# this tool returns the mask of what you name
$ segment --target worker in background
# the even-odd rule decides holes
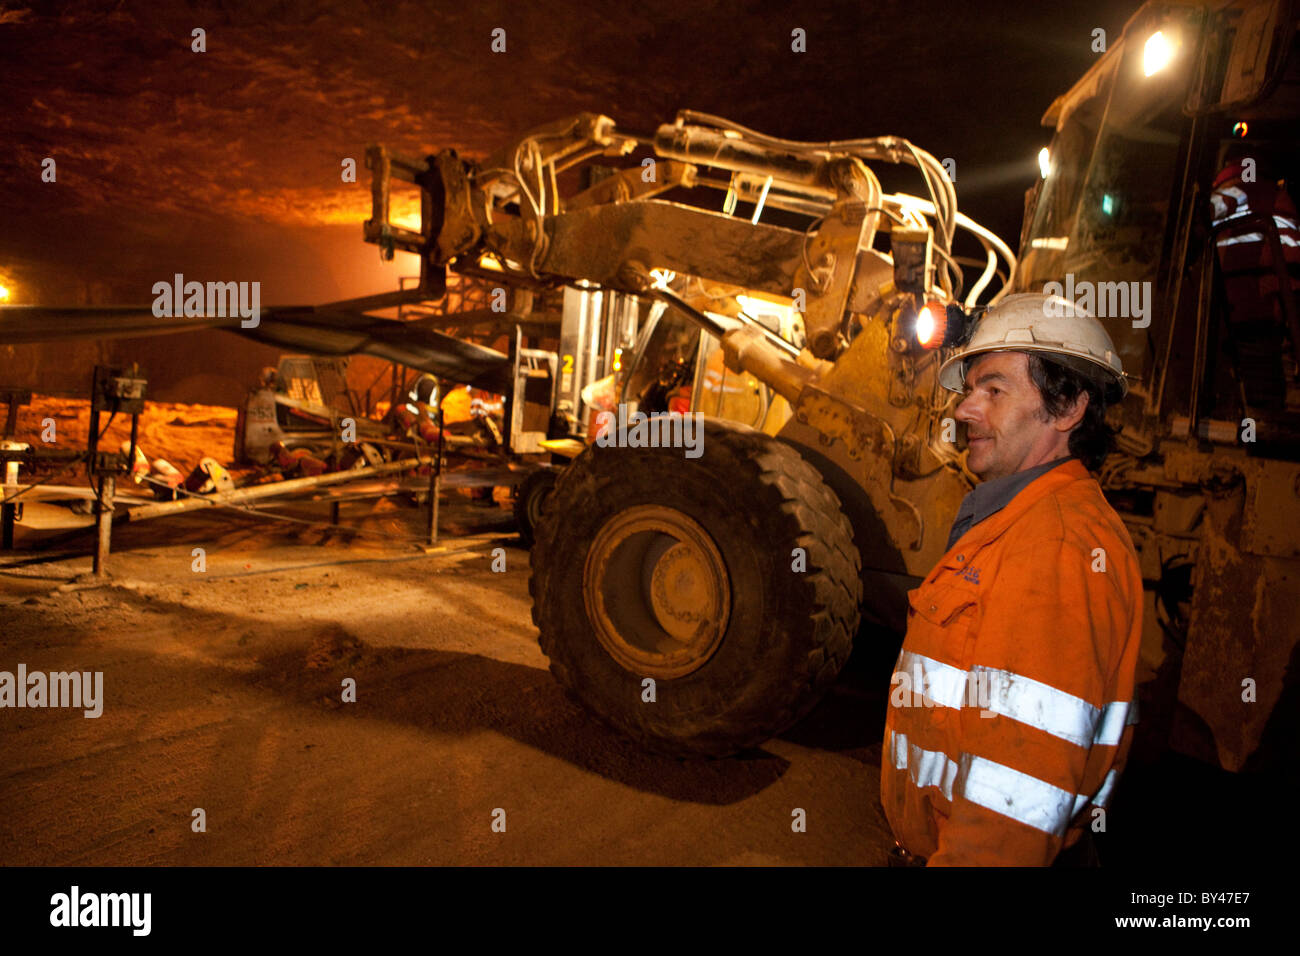
[[[503,419],[504,413],[504,401],[502,396],[479,389],[468,387],[467,392],[470,398],[470,417]]]
[[[415,438],[428,444],[434,444],[438,441],[441,422],[440,416],[441,394],[437,380],[427,372],[419,377],[408,393],[408,401],[403,405],[394,406],[392,415],[400,432],[408,437]]]
[[[1225,166],[1215,179],[1210,197],[1214,239],[1229,305],[1228,320],[1230,336],[1245,399],[1251,408],[1281,409],[1286,399],[1285,349],[1289,344],[1285,298],[1293,310],[1300,301],[1300,227],[1295,206],[1283,182],[1269,178],[1270,160],[1249,143],[1237,143],[1229,150]],[[1293,364],[1300,358],[1293,351],[1288,360]]]
[[[1113,439],[1104,422],[1105,405],[1127,393],[1119,358],[1100,323],[1057,296],[1012,294],[987,312],[968,343],[940,367],[940,385],[964,394],[955,416],[966,428],[969,470],[983,480],[963,501],[950,534],[948,550],[918,588],[910,592],[907,634],[892,682],[882,757],[882,803],[896,842],[890,865],[1096,865],[1089,828],[1101,820],[1127,756],[1136,719],[1135,674],[1141,633],[1142,581],[1131,538],[1088,470],[1098,468]]]

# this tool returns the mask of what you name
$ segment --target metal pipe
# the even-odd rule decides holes
[[[766,201],[767,206],[814,217],[821,217],[829,212],[834,202],[834,196],[828,196],[824,190],[786,188],[782,189],[774,182]],[[738,198],[746,202],[755,202],[760,186],[742,179],[734,184]],[[730,180],[698,176],[695,184],[725,192],[734,185]]]
[[[438,531],[439,497],[441,485],[441,469],[443,457],[443,439],[444,425],[441,407],[438,412],[438,438],[435,451],[435,462],[430,474],[428,491],[429,497],[429,515],[428,544],[433,545],[437,544]]]
[[[100,478],[98,500],[96,504],[96,513],[97,533],[96,548],[93,560],[93,575],[100,578],[107,573],[107,562],[111,546],[111,532],[116,480],[113,475],[106,475]]]
[[[140,506],[127,514],[128,521],[143,520],[212,506],[237,504],[279,496],[284,494],[402,471],[421,464],[432,463],[426,458],[411,458],[365,468],[264,484],[216,494]]]
[[[660,299],[674,306],[707,332],[720,340],[734,330],[726,327],[706,313],[692,307],[670,290],[655,287],[648,290],[646,294]],[[779,348],[792,358],[799,356],[800,349],[775,334],[747,315],[742,313],[737,317],[742,323],[759,331],[769,343]]]
[[[661,157],[697,163],[713,167],[773,176],[775,180],[825,187],[829,185],[826,159],[774,150],[716,130],[695,126],[663,124],[655,134],[654,149]]]
[[[817,374],[814,370],[796,361],[790,361],[759,334],[757,326],[746,326],[731,331],[721,340],[728,367],[744,369],[757,377],[793,404],[805,388],[816,380]]]

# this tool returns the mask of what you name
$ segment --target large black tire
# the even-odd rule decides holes
[[[793,447],[747,427],[706,418],[701,457],[686,459],[683,448],[589,448],[559,477],[536,532],[530,588],[541,647],[558,682],[591,713],[651,751],[679,756],[724,756],[757,745],[793,725],[815,705],[847,660],[860,618],[860,558],[837,496]],[[710,644],[683,666],[674,645],[662,622],[679,628],[680,594],[727,594],[726,599],[706,597],[700,605],[712,609],[693,624]],[[619,539],[617,529],[646,527],[636,515],[688,529],[683,535],[640,531]],[[678,666],[627,664],[627,655],[643,653],[634,643],[671,649],[655,658]],[[721,621],[725,609],[726,623],[709,637],[706,618]],[[684,548],[699,561],[669,559]],[[807,569],[797,569],[796,549],[803,549]],[[610,633],[629,636],[610,650]],[[647,677],[654,677],[654,702],[648,701]],[[716,582],[699,591],[699,579]],[[663,594],[671,594],[666,617]]]
[[[516,488],[513,509],[519,536],[523,547],[531,548],[534,542],[536,526],[540,519],[548,498],[556,482],[557,470],[544,468],[531,472]]]

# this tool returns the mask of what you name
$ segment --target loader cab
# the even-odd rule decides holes
[[[691,319],[654,298],[581,284],[565,289],[559,353],[516,351],[537,365],[556,365],[550,439],[592,437],[598,414],[625,405],[630,414],[697,413],[774,433],[789,415],[788,405],[766,384],[750,373],[726,368],[719,339],[702,331]],[[743,295],[719,296],[717,308],[738,311],[785,340],[802,346],[802,322],[792,306],[773,298]],[[741,326],[742,319],[705,309],[723,327]],[[674,284],[684,294],[698,279],[682,276]]]
[[[1122,36],[1069,92],[1055,100],[1043,120],[1054,129],[1040,180],[1027,194],[1016,291],[1060,291],[1105,322],[1130,377],[1133,395],[1117,414],[1131,431],[1147,437],[1231,435],[1245,417],[1258,422],[1258,434],[1249,451],[1293,459],[1300,450],[1300,382],[1297,378],[1300,332],[1296,311],[1300,269],[1293,202],[1300,184],[1300,150],[1294,132],[1300,113],[1300,58],[1288,4],[1240,1],[1204,5],[1147,4],[1131,19]],[[1247,180],[1231,175],[1234,162]]]

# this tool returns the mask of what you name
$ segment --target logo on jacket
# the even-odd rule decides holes
[[[972,583],[976,584],[980,584],[980,573],[979,569],[968,566],[960,572],[958,576]]]

